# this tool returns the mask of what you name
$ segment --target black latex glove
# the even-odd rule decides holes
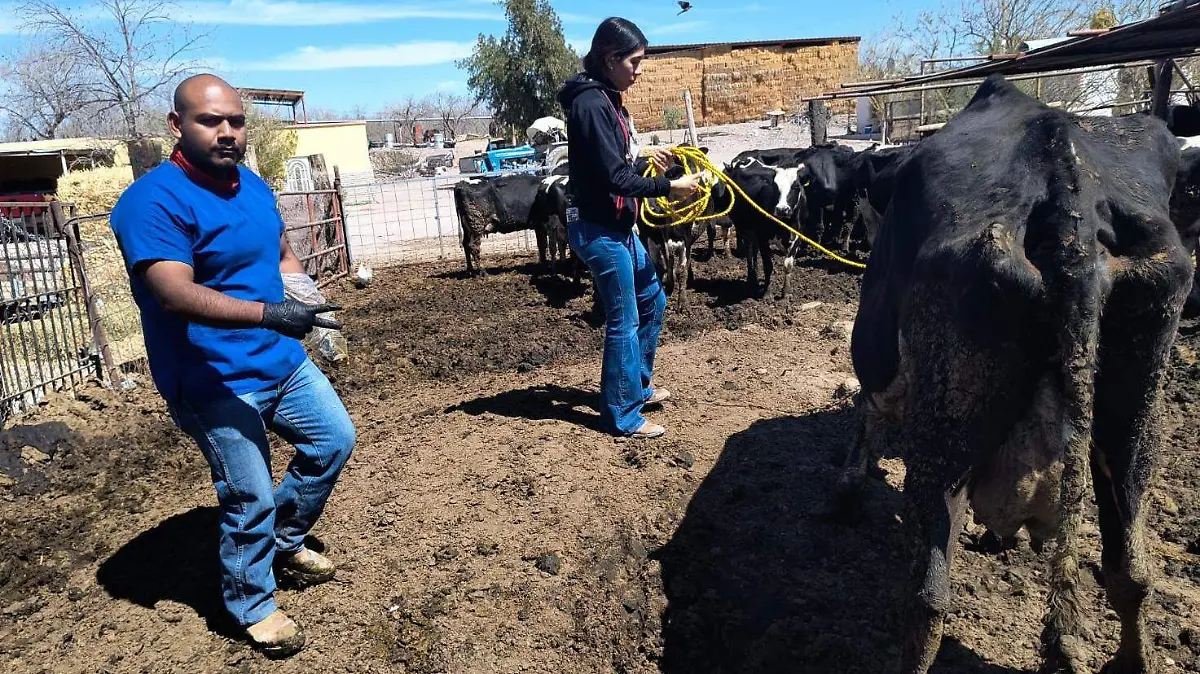
[[[316,327],[339,330],[343,327],[335,320],[318,316],[318,314],[339,310],[340,306],[331,304],[309,305],[290,298],[280,303],[264,303],[263,316],[261,326],[275,331],[292,338],[301,339],[307,335]]]

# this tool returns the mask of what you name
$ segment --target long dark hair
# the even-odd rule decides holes
[[[607,80],[607,60],[611,55],[621,60],[647,46],[648,42],[642,31],[631,21],[618,17],[611,17],[604,20],[598,27],[592,40],[590,50],[583,60],[584,69],[593,79]]]

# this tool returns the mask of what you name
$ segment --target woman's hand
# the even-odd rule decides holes
[[[679,200],[693,196],[698,191],[700,184],[700,178],[699,174],[689,174],[670,182],[670,198],[673,200]]]
[[[647,156],[651,162],[656,168],[659,174],[665,173],[670,166],[674,163],[674,156],[669,148],[655,148],[648,151]]]

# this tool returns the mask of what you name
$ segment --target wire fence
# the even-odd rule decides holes
[[[453,197],[453,186],[460,181],[502,175],[498,173],[445,175],[407,180],[385,180],[353,185],[343,185],[341,189],[347,241],[353,262],[363,262],[376,267],[447,259],[466,260],[461,243],[461,228]],[[492,234],[485,238],[482,247],[483,256],[528,252],[537,248],[532,232],[528,231],[506,234]],[[517,173],[540,174],[543,168],[504,171],[504,175]]]

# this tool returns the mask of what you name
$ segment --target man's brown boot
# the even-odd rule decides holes
[[[287,658],[298,652],[304,647],[306,640],[305,636],[299,625],[280,610],[276,610],[270,616],[246,629],[246,633],[252,646],[269,658],[276,659]]]
[[[276,567],[280,575],[285,579],[301,586],[313,585],[323,583],[333,579],[336,573],[336,567],[334,563],[324,556],[306,548],[302,548],[294,554],[277,554],[275,559]]]

